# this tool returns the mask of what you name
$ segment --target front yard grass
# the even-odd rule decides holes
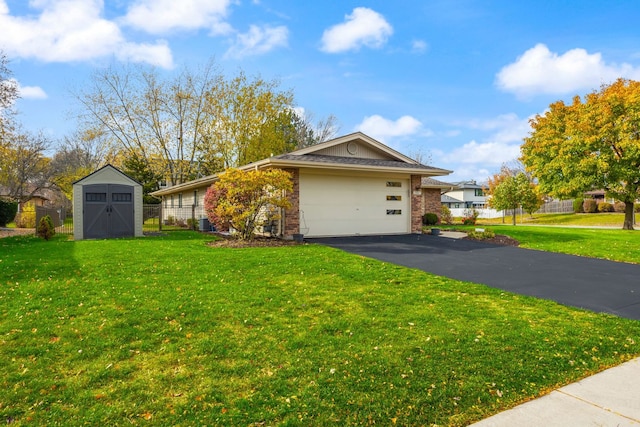
[[[58,236],[48,243],[31,237],[11,237],[0,241],[0,422],[14,425],[299,425],[465,425],[640,354],[640,323],[441,277],[315,245],[236,249],[206,247],[208,236],[182,231],[162,236],[120,240],[70,241]]]
[[[521,247],[604,259],[623,262],[640,263],[640,234],[635,230],[606,229],[594,228],[575,228],[532,226],[479,226],[488,230],[511,237],[519,241]],[[468,230],[477,227],[463,227]]]
[[[531,216],[527,214],[521,215],[517,215],[516,221],[518,225],[559,225],[563,226],[610,227],[622,228],[624,220],[624,213],[562,213],[556,213],[554,214],[535,214]],[[500,224],[507,225],[512,224],[512,216],[507,216],[504,218],[478,219],[478,224],[488,225],[491,224]]]

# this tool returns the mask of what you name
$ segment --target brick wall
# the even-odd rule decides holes
[[[424,188],[426,189],[422,189],[422,213],[435,213],[440,220],[441,212],[441,196],[440,189]]]
[[[411,233],[422,233],[422,193],[420,192],[421,180],[421,176],[417,175],[412,175],[410,183],[411,205]]]
[[[290,208],[285,210],[284,217],[284,230],[283,237],[288,238],[292,238],[293,234],[299,233],[300,225],[299,189],[299,169],[283,169],[290,173],[293,181],[293,191],[288,196],[291,206]]]

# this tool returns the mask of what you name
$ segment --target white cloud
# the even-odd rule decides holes
[[[520,97],[525,98],[540,94],[567,94],[585,90],[597,89],[602,83],[609,83],[620,77],[625,77],[635,79],[640,78],[640,69],[625,63],[621,64],[605,63],[600,53],[589,54],[586,50],[578,48],[570,50],[562,54],[551,52],[545,44],[538,44],[528,50],[513,63],[503,67],[496,77],[496,85],[503,91],[513,93]]]
[[[136,0],[128,10],[127,15],[123,18],[123,22],[152,34],[161,34],[176,30],[194,30],[208,27],[213,35],[228,34],[231,30],[230,25],[224,21],[229,11],[231,0]]]
[[[519,118],[515,112],[498,116],[494,118],[481,120],[477,118],[466,123],[466,126],[470,128],[485,131],[496,131],[490,139],[497,142],[521,142],[523,138],[527,135],[531,128],[529,122],[530,117],[523,119]]]
[[[321,50],[330,53],[337,53],[352,50],[356,50],[363,46],[371,48],[379,48],[384,45],[393,32],[393,28],[386,20],[384,16],[371,9],[363,7],[359,7],[354,9],[351,15],[345,15],[346,20],[344,23],[338,24],[324,31],[322,38]]]
[[[413,135],[422,130],[422,123],[411,116],[405,115],[394,121],[385,118],[379,115],[365,117],[365,118],[355,129],[383,142],[388,138],[393,137],[399,137]]]
[[[455,148],[454,150],[443,156],[443,160],[450,162],[456,162],[464,164],[480,164],[486,166],[498,166],[518,158],[520,155],[520,143],[495,142],[495,141],[479,143],[474,140],[467,143],[460,147]]]
[[[286,47],[288,44],[288,30],[286,26],[270,27],[266,26],[262,28],[251,24],[249,32],[242,34],[238,34],[234,43],[227,51],[224,56],[229,57],[240,58],[248,56],[264,54],[278,47]]]
[[[45,99],[48,97],[45,91],[41,87],[37,86],[23,86],[18,83],[20,82],[14,81],[18,88],[19,96],[23,99]],[[13,80],[15,79],[10,79]]]
[[[499,168],[494,168],[490,169],[475,165],[465,164],[455,168],[452,174],[445,177],[439,178],[447,182],[455,182],[473,180],[480,184],[487,182],[488,178],[489,178],[499,171]]]
[[[104,3],[100,0],[69,0],[51,1],[45,0],[31,1],[29,6],[40,11],[40,15],[34,16],[17,17],[9,15],[9,8],[4,0],[0,0],[0,45],[6,53],[12,56],[26,58],[34,58],[47,62],[85,61],[113,55],[119,58],[137,62],[144,62],[167,68],[171,67],[173,62],[171,53],[165,42],[157,42],[153,44],[140,44],[127,41],[115,23],[101,18]]]
[[[412,43],[412,52],[414,53],[421,54],[427,51],[429,46],[428,43],[423,40],[413,40]]]

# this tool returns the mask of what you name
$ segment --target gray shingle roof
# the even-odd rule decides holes
[[[440,170],[442,169],[420,164],[413,164],[400,161],[379,159],[374,159],[351,157],[344,157],[324,155],[312,154],[297,155],[289,154],[284,154],[273,157],[277,159],[295,161],[302,161],[318,163],[326,163],[350,165],[356,165],[382,167],[410,169],[427,169]]]
[[[441,181],[428,177],[422,177],[421,181],[421,185],[424,187],[431,187],[447,189],[450,188],[455,187],[455,184],[445,182]]]

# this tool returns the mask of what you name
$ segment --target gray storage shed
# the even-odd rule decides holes
[[[143,204],[142,185],[111,165],[107,165],[77,181],[73,185],[73,202],[74,240],[128,237],[138,237],[143,235]]]

